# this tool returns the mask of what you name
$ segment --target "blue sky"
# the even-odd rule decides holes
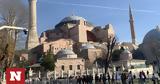
[[[105,26],[105,25],[110,23],[113,25],[114,29],[116,32],[116,34],[121,42],[124,41],[131,41],[130,31],[129,20],[128,10],[129,2],[130,2],[132,8],[132,12],[134,17],[135,22],[136,40],[139,42],[137,43],[141,43],[143,39],[145,34],[150,30],[156,27],[156,25],[159,25],[160,23],[160,4],[159,6],[160,0],[113,0],[38,0],[37,4],[38,26],[38,32],[40,36],[40,33],[48,29],[54,28],[55,25],[61,21],[64,17],[72,15],[72,14],[83,17],[95,25],[100,26]],[[28,0],[25,0],[24,3],[27,3]]]

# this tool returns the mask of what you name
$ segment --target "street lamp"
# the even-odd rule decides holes
[[[24,32],[24,34],[27,34],[28,30],[29,29],[21,27],[11,26],[7,26],[5,25],[0,27],[0,31],[4,29],[19,30],[20,30]],[[5,74],[4,73],[4,75],[5,75]],[[5,77],[4,76],[4,78],[5,78]]]
[[[11,26],[4,26],[6,25],[2,26],[1,25],[0,30],[5,29],[10,29],[17,30],[21,30],[25,33],[23,34],[27,34],[28,30],[29,29],[21,27]]]

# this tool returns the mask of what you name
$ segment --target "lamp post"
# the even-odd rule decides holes
[[[7,29],[17,30],[21,30],[25,33],[23,34],[27,34],[28,30],[29,29],[21,27],[11,26],[4,26],[6,25],[2,26],[1,25],[0,30]]]
[[[28,30],[27,28],[23,28],[23,27],[16,27],[16,26],[6,26],[6,25],[0,27],[0,31],[4,29],[10,29],[10,30],[20,30],[24,32],[24,34],[27,34]],[[14,49],[16,44],[16,35],[15,35],[15,38],[14,38],[15,40],[14,40]],[[2,65],[3,67],[1,67],[5,69],[7,67]],[[11,64],[13,60],[11,61]],[[4,76],[3,78],[5,78]],[[5,51],[5,52],[7,52]],[[7,59],[9,59],[7,58]],[[14,57],[14,56],[13,56]],[[2,60],[3,61],[3,60]],[[3,62],[2,62],[3,63]]]

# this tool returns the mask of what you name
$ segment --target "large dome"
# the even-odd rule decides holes
[[[158,25],[157,28],[150,30],[145,36],[143,40],[143,43],[147,43],[152,42],[156,40],[159,40],[160,42],[160,29]]]
[[[85,21],[87,20],[82,17],[73,15],[71,16],[66,17],[60,21],[63,22],[76,21],[81,20]]]
[[[160,57],[159,58],[160,54],[160,29],[158,25],[156,28],[149,31],[145,36],[143,40],[142,47],[141,47],[143,52],[145,56],[148,60],[150,62],[157,61],[157,55],[159,59]]]
[[[71,15],[73,16],[68,16],[62,19],[55,27],[58,27],[68,23],[73,24],[79,23],[77,22],[80,20],[81,20],[85,21],[87,26],[93,26],[94,28],[94,25],[89,22],[84,18],[79,16]]]

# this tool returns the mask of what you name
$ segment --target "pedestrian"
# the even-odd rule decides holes
[[[89,84],[92,84],[93,78],[93,77],[90,73],[89,78]]]
[[[82,84],[85,84],[85,76],[83,74],[82,79]]]
[[[81,84],[81,77],[79,75],[77,78],[77,84]]]
[[[97,84],[99,81],[99,77],[96,73],[95,78],[95,83]]]
[[[153,72],[152,79],[153,84],[156,84],[156,78]]]
[[[110,84],[110,78],[111,80],[110,75],[109,73],[108,73],[107,72],[108,84]]]
[[[128,84],[126,82],[127,76],[126,78],[126,73],[123,72],[121,76],[121,78],[122,84]]]
[[[99,80],[100,84],[101,82],[103,77],[101,73]]]
[[[133,76],[131,70],[128,75],[128,82],[129,84],[133,84]]]
[[[112,79],[111,80],[112,84],[115,84],[115,77],[113,72],[112,75]]]
[[[136,75],[134,73],[133,78],[134,79],[136,79]]]
[[[103,84],[106,84],[106,75],[104,73],[102,79],[103,80]]]
[[[139,74],[140,82],[141,84],[145,84],[146,76],[144,72],[142,70]]]
[[[121,77],[120,73],[117,72],[116,75],[116,82],[117,84],[121,84]]]
[[[149,71],[147,69],[147,75],[149,80]]]

